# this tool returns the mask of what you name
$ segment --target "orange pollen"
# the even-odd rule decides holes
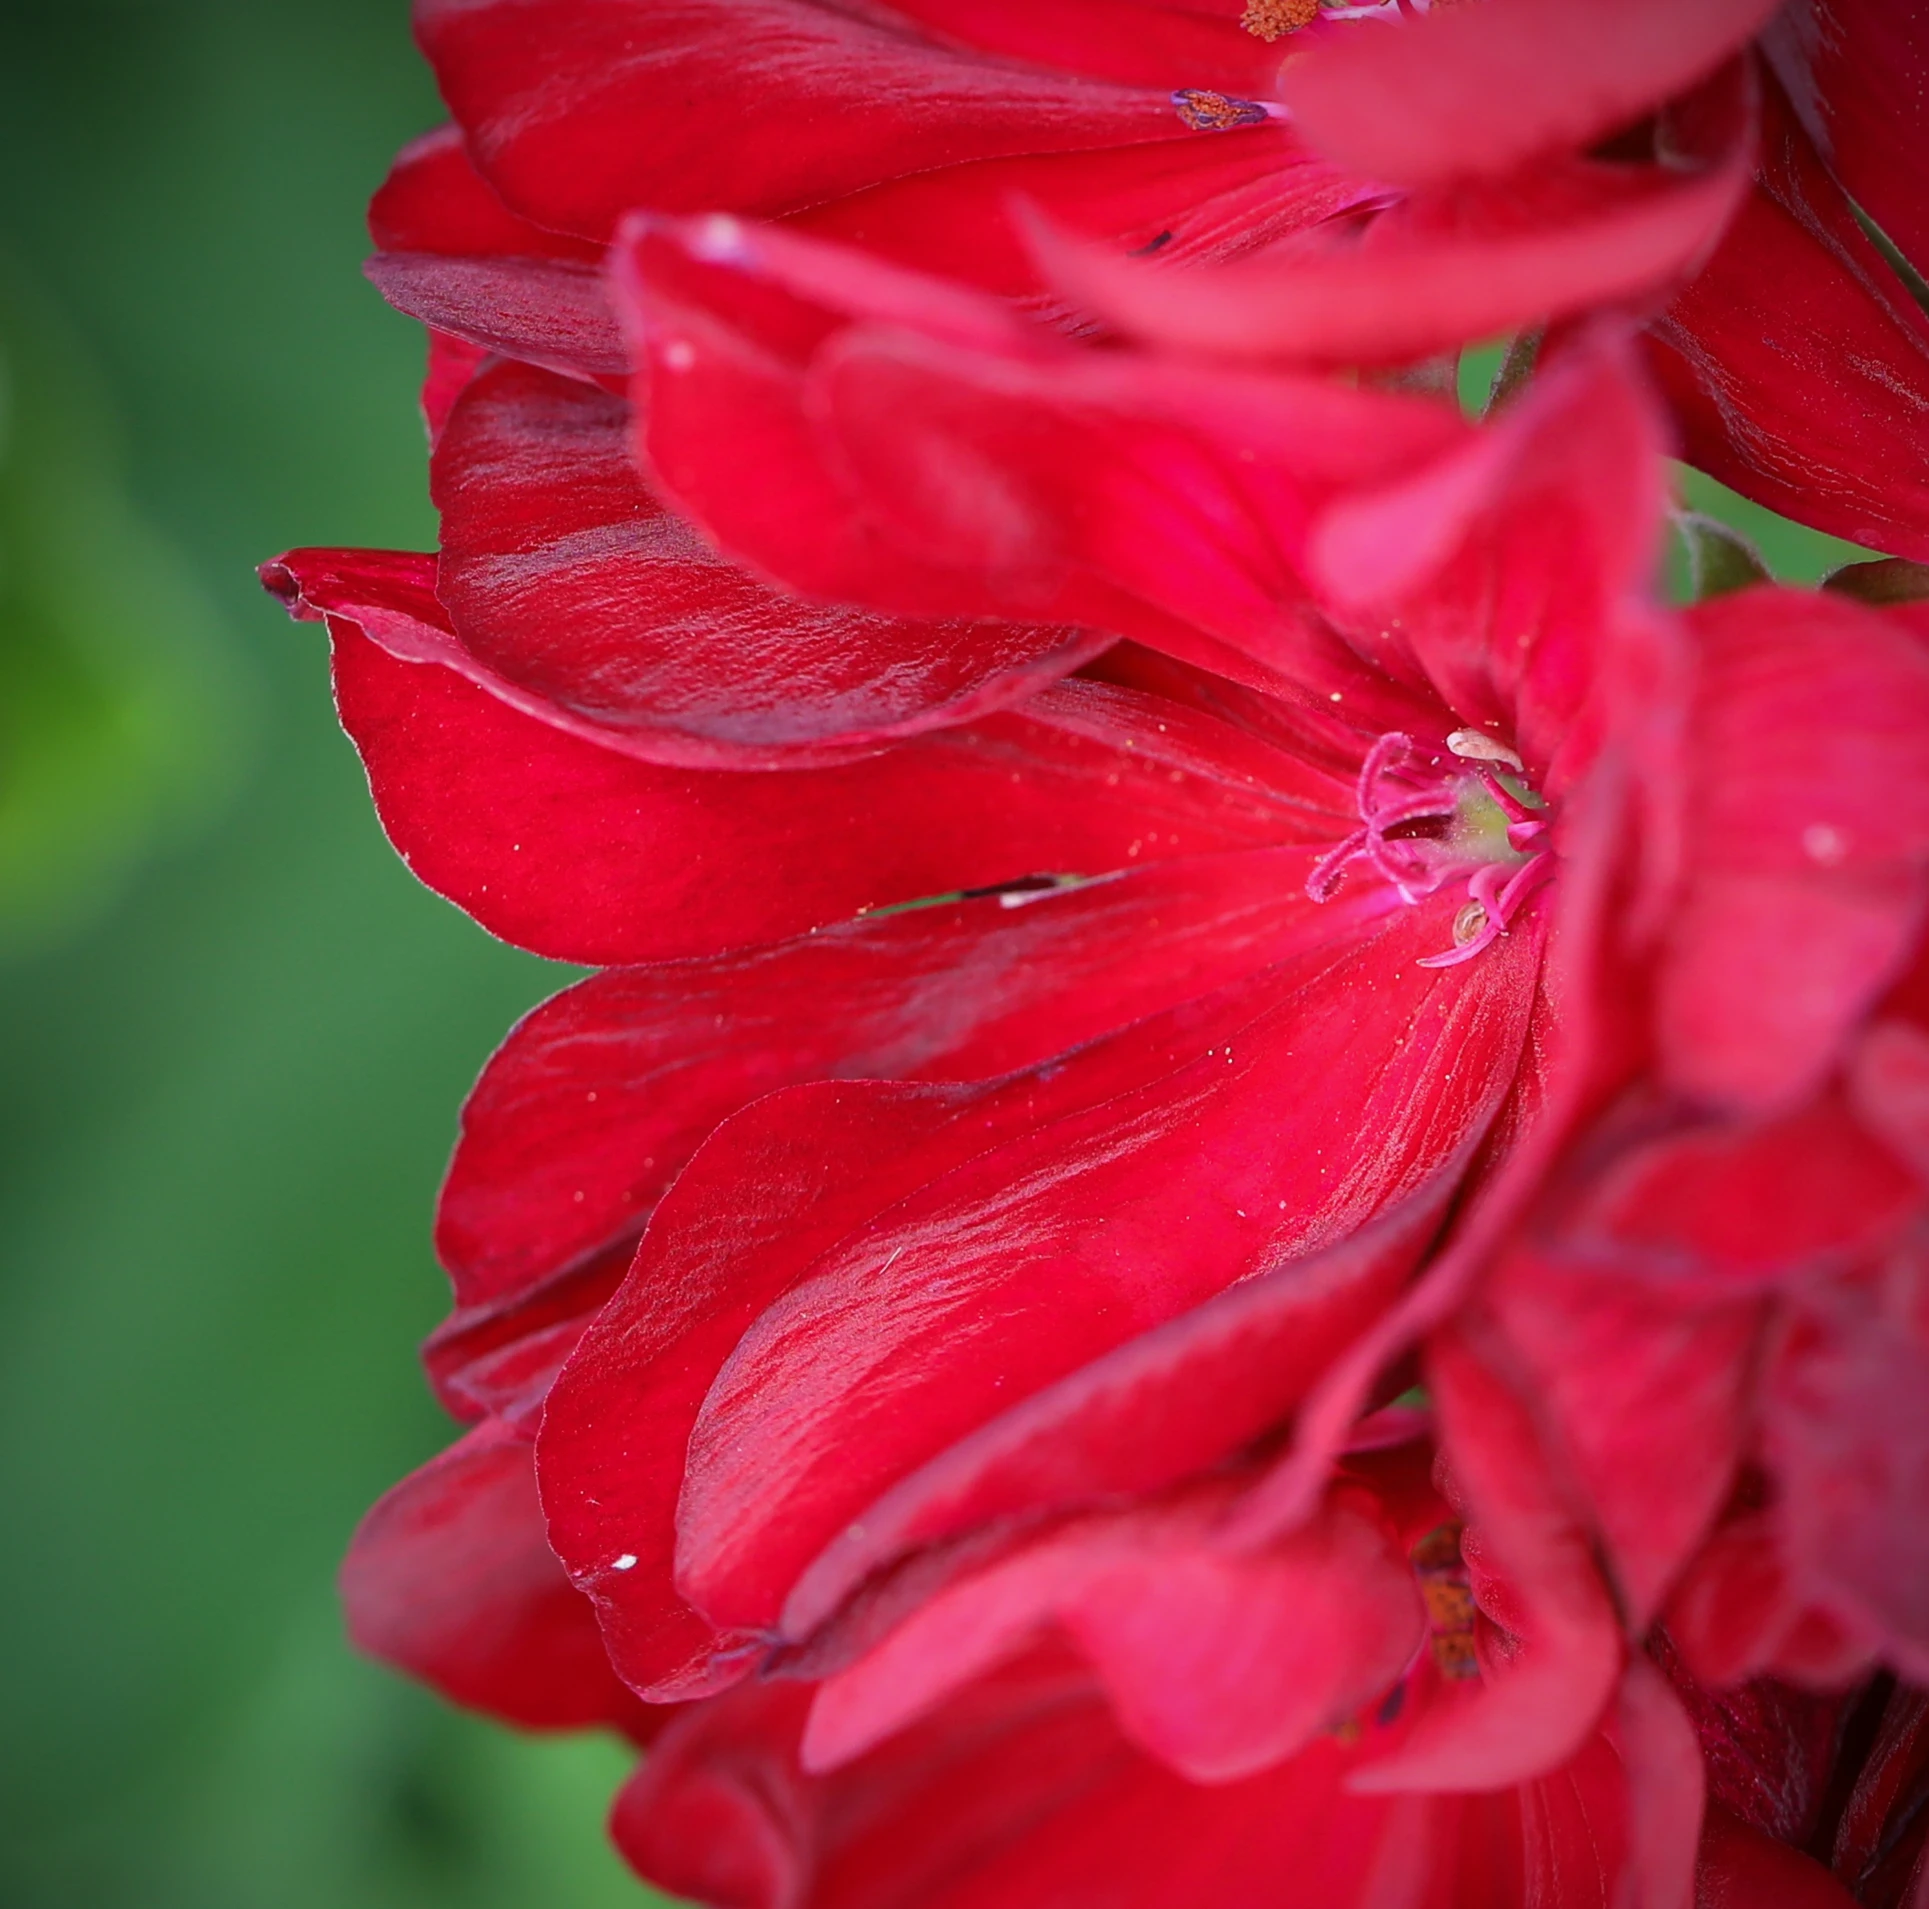
[[[1245,31],[1269,44],[1284,36],[1298,32],[1312,22],[1321,11],[1320,0],[1248,0],[1240,24]]]
[[[1479,1668],[1475,1639],[1477,1609],[1460,1549],[1460,1527],[1447,1523],[1423,1537],[1411,1555],[1428,1620],[1430,1653],[1440,1673],[1454,1681],[1477,1677]]]

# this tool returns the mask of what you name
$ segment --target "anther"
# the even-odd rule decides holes
[[[1225,131],[1267,123],[1284,117],[1284,109],[1275,104],[1243,98],[1205,89],[1176,89],[1170,96],[1175,112],[1190,130],[1205,132]]]
[[[1318,17],[1321,10],[1320,0],[1249,0],[1239,23],[1245,31],[1269,44],[1283,37],[1300,31]]]

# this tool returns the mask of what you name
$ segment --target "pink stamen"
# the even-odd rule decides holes
[[[1480,868],[1468,882],[1470,898],[1485,912],[1485,921],[1478,933],[1462,945],[1438,955],[1420,958],[1417,965],[1431,969],[1443,969],[1471,960],[1504,935],[1525,901],[1553,874],[1552,856],[1544,851],[1517,869],[1503,887],[1496,890],[1503,866],[1492,862]]]
[[[1466,875],[1469,900],[1456,921],[1456,947],[1420,961],[1427,968],[1446,968],[1471,960],[1504,935],[1526,901],[1554,872],[1547,846],[1547,817],[1521,800],[1484,765],[1447,777],[1415,767],[1416,745],[1403,732],[1385,732],[1369,750],[1356,779],[1355,798],[1361,826],[1313,864],[1304,890],[1315,903],[1330,899],[1353,862],[1365,862],[1410,905],[1426,899],[1467,866],[1448,838],[1392,836],[1389,832],[1407,823],[1450,819],[1459,813],[1469,774],[1507,818],[1505,838],[1511,851],[1529,858],[1516,866],[1500,858],[1483,862]],[[1457,757],[1471,753],[1455,746]]]

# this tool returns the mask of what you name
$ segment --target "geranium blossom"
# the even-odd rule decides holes
[[[1760,587],[1671,612],[1657,600],[1668,423],[1642,363],[1658,366],[1696,457],[1811,520],[1911,553],[1924,535],[1922,320],[1848,195],[1907,251],[1921,207],[1884,173],[1914,119],[1909,42],[1873,3],[1767,21],[1765,4],[1193,5],[422,0],[416,20],[458,123],[406,152],[375,204],[379,284],[434,332],[428,399],[441,552],[296,551],[263,573],[296,614],[328,622],[338,699],[390,836],[420,878],[515,943],[602,968],[521,1023],[471,1094],[437,1222],[457,1302],[427,1361],[465,1436],[370,1513],[343,1576],[356,1638],[462,1701],[536,1728],[606,1723],[654,1747],[617,1808],[616,1836],[646,1876],[749,1909],[1184,1901],[1434,1905],[1902,1904],[1924,1884],[1927,1429],[1929,629],[1909,565],[1819,595]],[[1472,424],[1440,389],[1460,345],[1545,326],[1532,377]],[[1826,402],[1779,365],[1848,367]]]

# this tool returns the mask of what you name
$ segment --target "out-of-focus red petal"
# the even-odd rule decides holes
[[[1746,1408],[1759,1320],[1755,1304],[1688,1303],[1649,1283],[1544,1254],[1522,1253],[1504,1265],[1489,1298],[1529,1371],[1603,1537],[1633,1626],[1638,1632],[1718,1515],[1733,1485],[1748,1429]]]
[[[1409,187],[1506,172],[1522,162],[1562,147],[1581,147],[1636,119],[1709,75],[1749,40],[1775,10],[1774,0],[1708,0],[1686,7],[1669,0],[1625,0],[1605,10],[1584,0],[1486,0],[1475,10],[1440,8],[1393,31],[1371,30],[1330,38],[1284,71],[1280,88],[1298,129],[1320,150],[1359,173]]]
[[[1727,1686],[1764,1673],[1822,1690],[1840,1690],[1868,1669],[1879,1652],[1869,1630],[1802,1600],[1773,1512],[1752,1512],[1725,1523],[1694,1560],[1671,1599],[1666,1616],[1668,1630],[1693,1676],[1707,1686]]]
[[[481,1303],[640,1231],[651,1205],[716,1123],[767,1090],[814,1078],[982,1078],[1030,1064],[1275,962],[1311,928],[1328,935],[1352,916],[1312,917],[1298,891],[1305,857],[1295,850],[1260,850],[1168,863],[1070,891],[991,897],[850,923],[771,948],[714,960],[612,970],[581,983],[530,1014],[509,1037],[470,1096],[438,1219],[437,1245],[463,1303]]]
[[[659,759],[749,767],[775,766],[825,745],[870,744],[1002,708],[1088,659],[1111,639],[1075,630],[978,621],[917,622],[781,597],[718,556],[646,492],[628,456],[628,410],[619,401],[528,367],[503,365],[477,380],[455,411],[432,463],[432,489],[444,521],[437,590],[470,654],[546,701],[656,745]]]
[[[794,1684],[750,1685],[718,1701],[684,1710],[617,1801],[611,1829],[620,1848],[647,1880],[685,1896],[735,1909],[788,1909],[807,1901],[816,1909],[909,1909],[978,1902],[971,1875],[1009,1841],[1011,1824],[1042,1825],[1144,1762],[1119,1739],[1087,1675],[1071,1665],[1015,1666],[950,1709],[941,1723],[916,1730],[891,1746],[889,1772],[866,1769],[828,1779],[806,1776],[795,1757],[810,1692]]]
[[[1791,1307],[1792,1319],[1768,1370],[1763,1411],[1765,1450],[1780,1493],[1776,1510],[1791,1564],[1804,1590],[1882,1639],[1889,1659],[1914,1681],[1929,1681],[1929,1383],[1929,1270],[1918,1242],[1874,1272],[1813,1289]]]
[[[1850,1094],[1857,1116],[1924,1180],[1929,1182],[1929,1033],[1914,1021],[1897,1018],[1880,1021],[1865,1034],[1851,1061]]]
[[[1280,50],[1239,28],[1239,7],[1220,0],[1062,0],[893,0],[893,10],[945,39],[1042,66],[1160,89],[1191,85],[1248,94],[1268,91],[1280,62]]]
[[[1694,1126],[1628,1149],[1600,1167],[1571,1223],[1581,1258],[1616,1260],[1670,1298],[1691,1304],[1739,1296],[1840,1271],[1892,1243],[1922,1203],[1922,1182],[1884,1148],[1832,1093],[1767,1122]]]
[[[639,342],[647,460],[672,499],[726,549],[793,588],[902,611],[1068,620],[1114,630],[1270,688],[1307,645],[1300,557],[1315,508],[1333,495],[1386,479],[1465,440],[1469,428],[1443,406],[1309,379],[1274,379],[1067,349],[995,305],[829,245],[730,223],[636,223],[619,257],[618,286]],[[746,445],[754,446],[764,483],[752,491],[736,475]]]
[[[541,227],[512,213],[472,165],[459,127],[449,124],[405,145],[369,206],[370,236],[381,251],[475,257],[557,258],[593,263],[602,255],[600,246]]]
[[[870,1756],[827,1777],[806,1777],[794,1755],[806,1693],[786,1684],[751,1686],[682,1716],[619,1800],[613,1828],[629,1859],[659,1887],[745,1909],[1057,1909],[1092,1900],[1120,1909],[1211,1903],[1215,1909],[1278,1909],[1283,1877],[1299,1898],[1327,1909],[1478,1904],[1483,1909],[1613,1904],[1626,1857],[1626,1782],[1619,1759],[1601,1738],[1557,1774],[1521,1789],[1477,1797],[1357,1797],[1342,1785],[1363,1752],[1328,1736],[1289,1762],[1237,1783],[1193,1784],[1132,1749],[1118,1734],[1090,1678],[1048,1656],[1008,1668]]]
[[[1900,970],[1919,926],[1929,854],[1929,654],[1908,611],[1875,612],[1824,594],[1762,589],[1712,599],[1692,612],[1701,655],[1701,687],[1690,729],[1687,826],[1689,878],[1661,969],[1658,1012],[1667,1075],[1689,1094],[1743,1108],[1771,1109],[1806,1096],[1837,1058],[1845,1036]]]
[[[431,445],[438,439],[459,396],[490,357],[488,350],[465,339],[430,328],[428,335],[428,360],[421,396],[421,406]]]
[[[1582,1532],[1556,1485],[1537,1429],[1519,1398],[1495,1372],[1488,1352],[1459,1330],[1437,1336],[1429,1348],[1428,1370],[1455,1479],[1466,1495],[1481,1561],[1490,1558],[1508,1587],[1507,1627],[1519,1640],[1510,1661],[1486,1663],[1482,1680],[1439,1695],[1401,1745],[1355,1774],[1353,1787],[1381,1794],[1409,1789],[1465,1792],[1521,1781],[1561,1765],[1581,1749],[1617,1687],[1624,1665],[1619,1626]]]
[[[571,1586],[545,1540],[529,1443],[498,1422],[477,1429],[389,1491],[364,1518],[341,1570],[341,1587],[351,1636],[358,1647],[430,1683],[450,1699],[528,1728],[576,1728],[602,1723],[636,1727],[645,1714],[610,1670],[590,1604]]]
[[[1652,329],[1652,359],[1683,429],[1687,459],[1780,513],[1872,548],[1922,560],[1929,551],[1929,320],[1866,234],[1789,109],[1771,87],[1760,178],[1715,255]]]
[[[1525,178],[1463,187],[1386,209],[1362,234],[1339,221],[1251,256],[1199,268],[1165,250],[1148,260],[1042,229],[1035,241],[1047,275],[1068,297],[1148,342],[1248,361],[1348,365],[1404,362],[1607,304],[1638,302],[1682,279],[1707,256],[1749,186],[1753,122],[1742,68],[1722,80],[1699,117],[1696,142],[1668,167],[1619,167],[1573,158],[1548,165]],[[1351,208],[1336,190],[1328,216]],[[1369,197],[1356,186],[1354,205]]]
[[[860,10],[798,0],[545,0],[537,28],[528,0],[415,0],[415,29],[480,170],[515,211],[548,227],[600,239],[635,205],[683,212],[721,205],[764,215],[802,208],[888,179],[995,156],[1080,150],[1190,137],[1160,90],[1125,87],[996,59],[928,37],[882,7]]]
[[[1629,1855],[1622,1899],[1646,1909],[1692,1909],[1707,1780],[1694,1728],[1664,1676],[1645,1656],[1633,1655],[1626,1664],[1609,1725],[1627,1768],[1629,1792]]]
[[[1023,1652],[1049,1624],[1060,1627],[1092,1663],[1128,1738],[1197,1782],[1227,1782],[1271,1766],[1343,1721],[1393,1683],[1423,1640],[1424,1617],[1406,1556],[1376,1522],[1340,1504],[1263,1551],[1234,1555],[1211,1542],[1224,1490],[1208,1490],[1177,1502],[1074,1520],[939,1589],[853,1664],[820,1684],[802,1745],[804,1767],[826,1771],[851,1761],[988,1670]]]
[[[1280,125],[1262,125],[1176,144],[1158,143],[1102,151],[988,160],[895,180],[793,215],[785,223],[802,233],[855,245],[899,263],[1010,296],[1042,301],[1052,296],[1026,234],[1038,213],[1058,228],[1111,248],[1154,250],[1165,260],[1204,263],[1237,257],[1362,204],[1379,202],[1385,192],[1313,157]]]

